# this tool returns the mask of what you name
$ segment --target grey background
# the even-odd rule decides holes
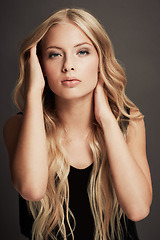
[[[137,223],[138,231],[141,240],[156,240],[160,239],[159,219],[160,211],[160,177],[159,179],[160,165],[159,138],[160,132],[159,121],[160,117],[159,110],[159,95],[160,87],[159,74],[160,66],[159,62],[160,52],[159,42],[160,34],[160,1],[158,0],[97,0],[68,0],[64,1],[60,0],[30,0],[26,1],[18,0],[15,1],[1,0],[0,17],[0,71],[1,75],[0,100],[1,113],[0,122],[1,130],[0,143],[1,158],[0,165],[0,174],[1,178],[0,185],[1,192],[0,203],[0,240],[22,240],[26,239],[19,233],[18,216],[18,196],[12,185],[10,177],[7,152],[2,137],[2,130],[4,123],[9,117],[17,112],[17,110],[12,102],[12,93],[18,73],[18,47],[19,41],[29,34],[32,30],[56,10],[65,7],[81,7],[91,11],[92,14],[100,20],[108,33],[112,41],[117,59],[125,66],[128,82],[126,90],[127,94],[138,106],[145,116],[147,139],[147,149],[148,159],[151,170],[153,184],[154,194],[150,215],[145,219]]]

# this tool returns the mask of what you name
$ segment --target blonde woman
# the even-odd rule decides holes
[[[123,70],[116,60],[111,43],[105,31],[97,20],[89,13],[81,9],[64,9],[55,13],[43,23],[27,38],[23,42],[20,49],[20,70],[19,77],[15,91],[15,100],[22,113],[11,117],[4,126],[4,136],[10,159],[10,167],[13,184],[20,195],[20,221],[22,233],[30,239],[41,240],[45,239],[106,240],[121,240],[138,239],[135,223],[148,215],[152,199],[152,189],[150,173],[146,155],[145,130],[143,116],[135,105],[125,95],[126,76]]]

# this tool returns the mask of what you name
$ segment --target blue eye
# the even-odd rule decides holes
[[[88,55],[89,53],[90,52],[86,50],[82,50],[77,53],[80,55]]]
[[[50,53],[49,56],[49,58],[54,58],[62,55],[58,53]]]

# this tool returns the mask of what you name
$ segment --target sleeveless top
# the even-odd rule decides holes
[[[75,240],[94,240],[94,222],[90,207],[89,198],[88,199],[87,189],[89,178],[92,170],[93,164],[90,165],[90,166],[84,169],[77,169],[71,166],[70,168],[70,172],[68,177],[70,193],[69,206],[76,220],[76,227],[74,233]],[[19,194],[19,215],[20,229],[22,234],[31,240],[31,234],[33,222],[33,218],[29,212],[27,207],[27,203],[25,199],[23,199]],[[122,240],[139,240],[137,233],[135,222],[132,221],[125,216],[125,224],[123,219],[121,219],[121,222],[124,236]],[[63,240],[61,236],[58,235],[57,240]],[[71,235],[66,240],[72,240]],[[116,236],[111,240],[117,240]],[[123,116],[124,119],[128,119],[127,118]],[[128,114],[129,112],[128,108],[127,110]],[[128,125],[127,122],[126,129]]]
[[[70,208],[73,213],[76,220],[76,227],[74,233],[75,240],[94,240],[94,222],[91,211],[87,192],[87,188],[89,177],[92,169],[93,163],[90,166],[84,169],[77,169],[71,166],[70,171],[68,178],[70,190],[70,199],[69,204]],[[19,195],[19,209],[20,225],[21,233],[31,240],[31,233],[33,221],[33,217],[30,214],[27,208],[27,204],[25,200]],[[121,222],[124,233],[124,237],[123,240],[139,240],[136,229],[135,222],[131,221],[126,216],[126,224],[127,228],[126,229],[122,218]],[[61,236],[58,236],[57,239],[62,240]],[[67,240],[73,239],[69,236]],[[117,240],[116,236],[114,240]]]

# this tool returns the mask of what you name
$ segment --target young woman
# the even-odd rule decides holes
[[[9,154],[11,174],[14,186],[20,195],[20,220],[22,232],[30,239],[40,240],[45,239],[105,240],[109,239],[113,240],[117,239],[121,240],[138,239],[134,222],[143,219],[148,215],[152,199],[152,189],[150,173],[146,155],[145,130],[143,116],[135,105],[125,95],[126,76],[123,70],[116,60],[111,43],[105,31],[97,20],[87,12],[81,9],[64,9],[55,13],[37,28],[22,44],[20,50],[20,72],[18,81],[15,91],[15,99],[18,106],[21,110],[21,114],[11,117],[4,126],[4,137]]]

